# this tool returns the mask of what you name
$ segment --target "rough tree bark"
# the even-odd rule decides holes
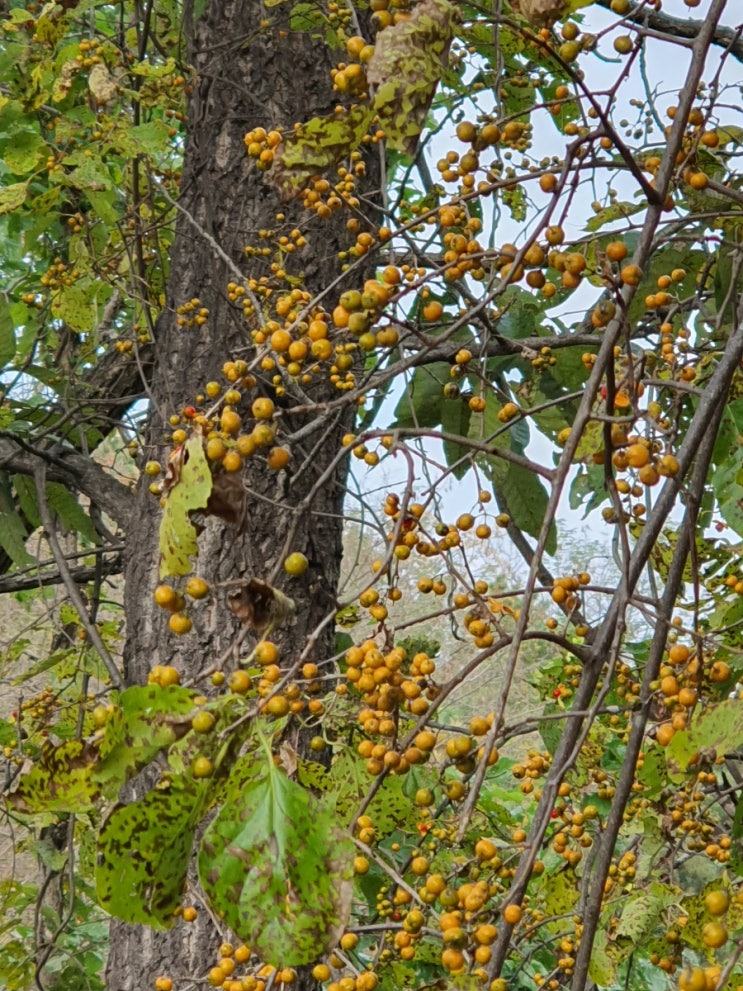
[[[277,227],[276,211],[284,212],[287,231],[306,213],[298,204],[281,204],[247,158],[243,138],[252,127],[290,126],[312,115],[328,113],[335,104],[328,72],[334,60],[323,39],[292,31],[281,20],[288,5],[271,8],[268,28],[263,5],[243,0],[212,0],[193,28],[190,59],[196,75],[188,113],[188,133],[165,313],[158,322],[148,457],[167,457],[167,417],[192,401],[209,379],[220,379],[225,360],[252,357],[252,341],[240,310],[227,301],[226,287],[235,274],[214,248],[213,241],[249,276],[268,274],[268,261],[245,260],[244,248],[264,229]],[[294,446],[289,470],[271,473],[256,460],[249,461],[243,478],[249,495],[244,533],[211,517],[201,538],[197,572],[214,584],[240,577],[266,578],[280,556],[288,526],[297,527],[292,549],[306,553],[311,565],[305,576],[284,582],[284,590],[298,604],[293,621],[279,635],[283,658],[295,656],[309,633],[333,609],[341,559],[343,472],[338,470],[319,490],[310,513],[291,513],[329,465],[350,422],[351,410],[316,425],[319,429]],[[178,639],[167,630],[167,617],[155,606],[151,594],[158,581],[158,507],[144,479],[139,487],[128,539],[125,603],[127,622],[125,674],[127,684],[144,683],[153,664],[175,664],[186,678],[213,664],[235,641],[239,628],[221,593],[215,602],[193,611],[194,630]],[[165,933],[113,922],[106,986],[113,991],[151,988],[158,973],[202,978],[215,961],[218,946],[206,910],[193,925],[180,923]],[[308,246],[286,260],[288,270],[303,277],[309,291],[320,289],[338,274],[337,252],[347,246],[346,215],[341,210],[328,221],[313,221],[307,232]],[[205,327],[189,330],[177,326],[175,308],[196,296],[211,314]],[[329,622],[316,642],[315,658],[332,654],[333,624]],[[319,402],[340,394],[319,375],[311,396]],[[290,434],[307,423],[283,409],[283,431]],[[226,671],[236,667],[236,655],[225,662]]]

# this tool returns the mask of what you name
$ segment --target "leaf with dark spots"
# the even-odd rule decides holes
[[[338,829],[332,805],[317,798],[270,763],[263,776],[225,803],[208,829],[198,857],[199,875],[213,909],[243,939],[267,962],[295,967],[315,960],[335,944],[349,916],[353,850],[349,837]]]
[[[268,179],[276,186],[285,201],[296,197],[307,185],[311,178],[335,166],[357,148],[368,129],[374,115],[373,109],[362,104],[322,117],[312,118],[295,131],[287,135],[274,151],[273,163],[267,174]]]
[[[108,797],[115,797],[121,785],[152,760],[156,754],[181,738],[190,730],[196,691],[173,685],[165,687],[154,685],[128,687],[119,697],[118,704],[109,715],[100,746],[100,762],[93,772],[93,777]]]
[[[38,762],[29,772],[21,777],[17,788],[5,796],[6,802],[17,811],[25,814],[45,811],[58,812],[81,812],[93,808],[100,794],[100,785],[92,778],[92,772],[99,758],[97,745],[90,741],[73,739],[56,746],[48,742],[44,742]]]
[[[104,909],[126,922],[146,924],[158,929],[170,928],[175,920],[174,912],[180,903],[196,826],[203,812],[203,788],[194,788],[191,781],[175,779],[166,790],[152,790],[140,800],[128,805],[115,807],[103,824],[98,837],[98,855],[95,876],[97,898]]]
[[[191,559],[198,553],[197,532],[189,516],[192,511],[206,508],[212,489],[212,477],[204,450],[203,441],[200,433],[194,433],[185,443],[181,460],[177,466],[177,473],[169,487],[160,528],[160,577],[189,574],[192,566]]]
[[[367,81],[377,88],[374,101],[374,107],[390,148],[410,155],[414,154],[438,83],[448,64],[448,53],[458,12],[457,7],[446,0],[421,0],[411,11],[407,19],[386,28],[377,38],[374,53],[367,67]]]

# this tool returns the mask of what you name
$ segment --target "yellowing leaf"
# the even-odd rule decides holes
[[[176,921],[175,910],[181,902],[184,883],[196,825],[203,812],[203,798],[182,779],[177,778],[162,788],[150,791],[141,800],[113,809],[102,825],[98,837],[95,876],[97,898],[104,909],[127,922],[145,924],[158,929],[170,928]]]
[[[23,130],[15,133],[3,152],[3,160],[10,170],[16,175],[23,175],[32,171],[46,158],[47,146],[39,134],[30,130]]]
[[[273,163],[267,176],[280,191],[283,199],[288,200],[299,194],[311,177],[335,165],[358,147],[372,120],[374,111],[369,107],[359,105],[325,117],[314,117],[289,135],[277,146]]]
[[[28,182],[22,182],[9,185],[0,190],[0,215],[9,213],[21,206],[25,201],[28,190]]]
[[[66,62],[62,66],[59,75],[55,80],[52,89],[52,101],[55,103],[61,102],[67,95],[71,87],[74,76],[79,72],[81,67],[80,63],[73,59]]]
[[[194,433],[185,444],[180,475],[169,490],[160,529],[159,545],[161,558],[160,565],[160,577],[164,578],[171,575],[187,575],[191,569],[190,558],[196,555],[198,550],[196,530],[190,519],[189,512],[206,507],[212,488],[212,478],[204,451],[201,434]]]
[[[52,311],[56,317],[63,321],[75,331],[85,333],[92,329],[95,319],[95,309],[88,299],[86,294],[77,284],[62,286],[54,295],[51,303]]]
[[[59,811],[86,811],[93,806],[100,793],[100,786],[92,780],[92,772],[98,759],[97,747],[89,741],[74,739],[65,742],[56,747],[48,741],[43,745],[40,756],[33,768],[21,777],[17,789],[6,796],[6,801],[14,808],[23,813]]]
[[[387,28],[377,37],[374,54],[368,64],[367,75],[368,82],[377,87],[374,105],[389,146],[393,149],[412,155],[415,151],[436,87],[448,63],[448,53],[452,38],[455,20],[458,15],[457,8],[446,0],[422,0],[412,9],[409,18]]]
[[[88,83],[88,87],[90,92],[96,101],[100,104],[104,104],[113,100],[118,93],[119,89],[118,85],[103,64],[97,64],[92,67],[89,74]]]
[[[695,715],[685,730],[676,732],[666,750],[669,772],[674,773],[678,770],[685,771],[698,753],[705,750],[710,756],[737,748],[743,738],[743,698],[730,698]]]

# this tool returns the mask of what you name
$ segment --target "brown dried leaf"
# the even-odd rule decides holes
[[[252,577],[238,586],[228,595],[228,606],[240,621],[257,633],[261,633],[269,627],[278,627],[294,612],[295,605],[293,600],[268,584]]]
[[[206,514],[216,516],[238,527],[238,531],[242,531],[245,521],[246,503],[244,486],[238,473],[222,473],[214,474],[213,479],[212,491],[206,506]]]
[[[512,8],[530,23],[538,27],[544,26],[559,16],[564,6],[564,0],[510,0]]]
[[[119,91],[118,85],[103,64],[97,64],[91,68],[88,81],[88,87],[90,92],[97,104],[105,104],[115,99]]]

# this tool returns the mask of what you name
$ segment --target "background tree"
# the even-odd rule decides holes
[[[106,988],[217,986],[264,991],[279,984],[327,983],[331,991],[368,991],[448,980],[471,987],[664,987],[671,972],[682,989],[737,987],[741,940],[739,594],[736,547],[713,531],[743,533],[736,483],[741,466],[739,372],[743,349],[739,271],[740,183],[735,69],[743,44],[716,0],[693,23],[650,4],[525,1],[488,8],[439,0],[350,5],[301,3],[118,6],[85,2],[8,10],[2,25],[2,296],[0,311],[3,592],[62,586],[51,647],[29,671],[25,656],[38,644],[21,633],[7,644],[7,665],[25,661],[23,678],[51,678],[0,725],[8,763],[8,822],[44,827],[34,847],[47,871],[38,890],[9,882],[4,902],[18,917],[36,899],[35,925],[13,924],[4,978],[11,988],[102,986],[97,903],[113,915]],[[617,576],[601,579],[587,561],[556,575],[557,519],[565,504],[602,512]],[[378,549],[370,568],[359,560],[339,589],[344,516],[357,519]],[[647,58],[672,50],[685,58],[668,108],[647,79]],[[507,540],[525,562],[519,579],[492,586],[487,549]],[[124,572],[123,613],[109,603],[108,576]],[[541,700],[538,711],[519,683],[528,673]],[[611,84],[591,74],[609,56]]]

